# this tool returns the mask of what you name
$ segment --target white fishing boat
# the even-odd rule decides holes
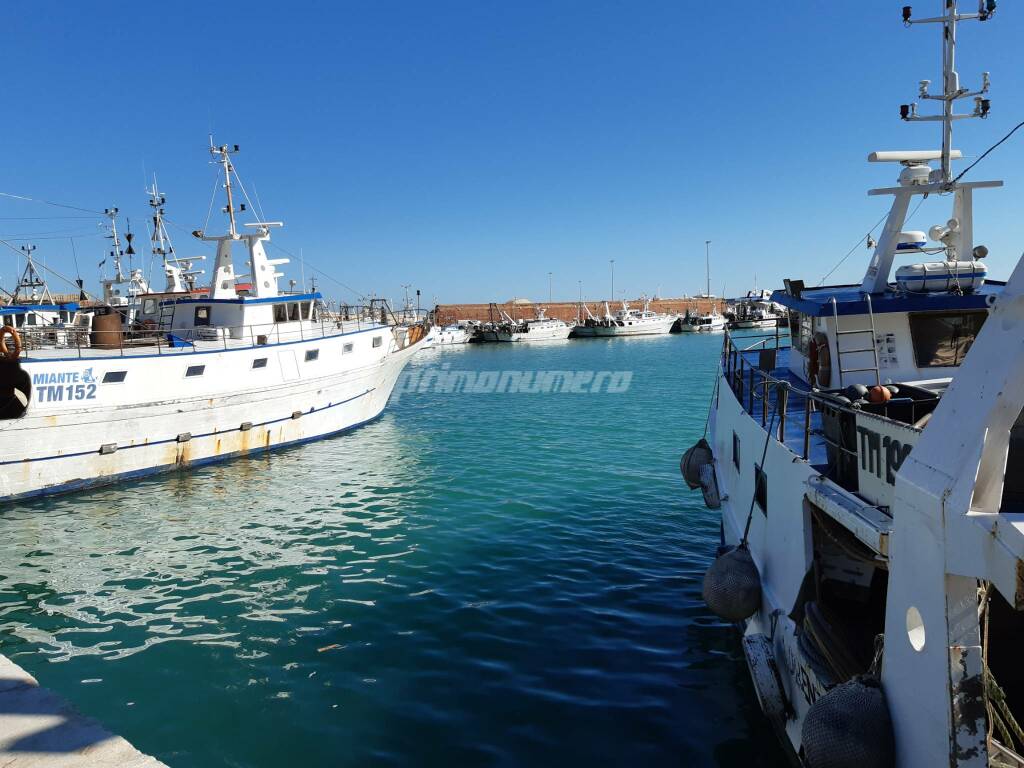
[[[733,303],[731,324],[733,328],[742,329],[769,327],[775,327],[784,321],[785,310],[771,301],[771,292],[755,289]]]
[[[643,310],[632,309],[626,301],[622,302],[621,308],[612,315],[606,301],[605,306],[605,317],[593,326],[593,336],[620,336],[653,335],[667,334],[678,319],[677,315],[658,313],[651,310],[649,300],[644,299]]]
[[[714,305],[709,312],[705,313],[686,314],[681,320],[679,328],[683,333],[712,332],[717,332],[725,330],[727,326],[727,320],[718,310]]]
[[[999,181],[968,180],[953,171],[952,124],[962,118],[988,115],[988,74],[977,91],[961,87],[953,63],[958,21],[991,18],[995,3],[983,2],[977,13],[958,14],[956,0],[943,0],[941,16],[919,20],[903,9],[906,24],[935,23],[942,29],[943,79],[939,95],[922,82],[919,97],[941,101],[942,147],[939,151],[874,152],[868,160],[901,165],[898,182],[871,192],[894,200],[861,284],[808,288],[794,279],[772,297],[789,310],[791,346],[775,347],[774,336],[726,338],[705,438],[683,456],[682,469],[690,487],[701,489],[708,507],[721,511],[721,547],[703,582],[703,596],[713,612],[742,630],[742,646],[760,705],[796,762],[809,768],[1024,766],[1020,722],[1024,722],[1024,676],[1018,655],[1024,624],[1024,362],[1020,344],[1024,318],[1024,258],[1005,285],[989,279],[912,291],[890,280],[897,257],[931,255],[950,262],[979,260],[988,250],[974,240],[974,191],[1001,186]],[[904,230],[909,205],[927,194],[951,201],[952,209],[932,231],[932,247]],[[954,114],[954,104],[961,98],[975,98],[974,112]],[[926,119],[908,104],[900,110],[907,121]]]
[[[258,221],[238,227],[233,192],[233,147],[211,147],[212,158],[223,167],[228,232],[218,235],[195,231],[196,238],[216,245],[215,268],[207,297],[178,296],[158,302],[165,323],[155,332],[128,337],[115,308],[98,312],[84,340],[35,343],[38,335],[30,329],[0,328],[0,501],[81,488],[326,437],[368,422],[382,413],[399,374],[420,344],[425,328],[389,325],[383,308],[374,305],[347,318],[327,316],[319,293],[286,294],[279,291],[277,267],[288,260],[267,258],[264,245],[279,222]],[[239,295],[233,248],[236,242],[246,247],[249,270],[247,295]],[[10,311],[0,310],[5,323]]]
[[[567,339],[574,327],[559,319],[546,317],[546,310],[539,306],[535,311],[535,318],[517,322],[504,314],[505,322],[496,329],[496,339],[500,342],[508,342],[547,341]]]
[[[431,348],[437,346],[451,346],[464,344],[468,343],[472,335],[470,330],[456,323],[452,323],[444,326],[432,325],[424,340],[424,348]]]

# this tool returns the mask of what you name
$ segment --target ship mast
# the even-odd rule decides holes
[[[213,146],[211,137],[211,145],[209,150],[215,162],[221,165],[224,173],[224,187],[226,194],[227,204],[222,210],[229,216],[229,234],[232,239],[237,239],[238,235],[236,225],[233,201],[232,175],[234,169],[229,156],[239,151],[239,147],[236,143],[231,149],[227,145]],[[245,210],[243,205],[241,210]]]
[[[868,195],[892,195],[894,200],[861,285],[861,292],[875,294],[885,292],[899,243],[900,234],[905,223],[911,198],[920,195],[954,193],[953,215],[944,225],[931,228],[938,234],[931,236],[942,243],[948,261],[976,258],[973,240],[973,193],[974,189],[1000,187],[1001,181],[975,181],[961,182],[952,174],[951,161],[963,155],[952,147],[953,121],[974,118],[987,118],[991,102],[985,97],[990,87],[989,72],[983,72],[981,89],[974,91],[961,87],[955,65],[956,29],[959,21],[972,20],[988,21],[995,12],[996,0],[979,0],[977,13],[958,13],[956,0],[942,0],[942,15],[929,18],[913,19],[911,6],[903,6],[902,19],[905,26],[920,24],[942,24],[943,89],[941,94],[929,94],[930,80],[919,80],[918,99],[942,101],[942,114],[919,115],[917,102],[900,105],[900,117],[906,122],[942,122],[942,147],[940,151],[876,152],[869,154],[869,162],[897,162],[903,166],[897,186],[870,190]],[[974,110],[970,113],[955,113],[955,102],[966,98],[974,98]],[[940,160],[940,168],[934,170],[927,163]]]
[[[956,0],[943,0],[944,10],[941,16],[922,19],[913,19],[911,6],[903,6],[903,22],[907,27],[917,24],[939,23],[943,25],[942,48],[943,78],[943,91],[941,95],[930,94],[928,89],[932,81],[922,80],[919,84],[919,98],[923,100],[934,100],[942,102],[942,115],[917,115],[917,102],[900,107],[901,118],[906,121],[942,121],[941,182],[950,191],[953,184],[951,167],[953,122],[957,120],[988,116],[991,102],[983,96],[989,91],[990,81],[989,72],[982,72],[982,86],[977,92],[961,87],[955,65],[956,34],[957,22],[965,20],[987,21],[995,12],[997,0],[979,0],[978,13],[958,14]],[[961,114],[955,113],[955,102],[961,99],[974,97],[974,112]]]
[[[158,190],[155,176],[153,184],[146,192],[149,196],[149,204],[153,211],[152,221],[153,225],[153,232],[151,238],[152,245],[151,250],[154,256],[160,256],[165,271],[168,264],[168,256],[174,253],[163,219],[164,212],[163,207],[166,202],[165,196]]]
[[[272,298],[279,295],[277,281],[283,275],[274,268],[288,262],[288,259],[268,259],[263,244],[270,239],[270,229],[283,226],[282,222],[260,221],[243,224],[252,230],[243,234],[238,231],[235,215],[233,175],[238,182],[243,195],[247,196],[231,160],[231,156],[239,151],[239,145],[214,145],[211,135],[209,151],[216,163],[222,166],[227,203],[222,211],[228,215],[229,227],[227,234],[216,236],[209,235],[201,230],[195,230],[192,234],[200,240],[217,243],[217,251],[210,293],[210,299],[237,299],[238,278],[246,277],[251,281],[251,298]],[[250,269],[249,275],[238,275],[233,266],[232,243],[239,240],[244,241],[249,251],[248,265]],[[242,203],[236,208],[240,212],[246,212],[246,204]]]
[[[24,245],[19,248],[25,254],[26,266],[11,298],[10,304],[18,304],[23,290],[25,291],[24,300],[30,302],[42,301],[46,303],[53,303],[46,282],[42,278],[36,268],[31,254],[36,250],[36,245]]]
[[[121,283],[125,281],[125,277],[123,273],[121,258],[123,254],[121,250],[119,236],[116,224],[116,217],[119,211],[116,207],[104,209],[104,213],[110,220],[110,235],[107,237],[112,240],[112,250],[110,254],[113,259],[114,267],[114,283]]]

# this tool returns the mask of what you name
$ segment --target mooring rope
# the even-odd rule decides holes
[[[785,390],[785,395],[788,400],[788,388],[781,382],[776,387],[776,394],[774,403],[772,409],[771,418],[766,433],[766,437],[761,460],[758,466],[763,474],[768,446],[772,438],[772,434],[776,415],[778,410],[779,396],[779,390]],[[746,548],[754,510],[757,498],[758,484],[757,474],[755,475],[753,492],[743,535],[739,547],[742,549]]]

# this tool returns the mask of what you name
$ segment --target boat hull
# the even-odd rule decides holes
[[[385,328],[298,343],[246,348],[215,353],[166,355],[159,359],[106,358],[94,361],[29,361],[23,366],[37,382],[47,381],[59,367],[66,371],[88,363],[91,377],[102,383],[104,370],[122,370],[144,393],[158,393],[161,379],[184,391],[181,380],[185,365],[200,362],[213,372],[221,368],[221,378],[180,397],[144,400],[126,391],[109,392],[112,384],[96,383],[96,400],[86,408],[66,407],[79,403],[47,402],[46,385],[35,386],[35,397],[45,401],[31,404],[27,414],[0,431],[0,502],[78,490],[151,474],[201,465],[323,438],[366,424],[381,414],[405,365],[423,342],[398,350],[390,331]],[[256,357],[274,358],[280,355],[296,362],[269,368],[263,387],[240,390],[237,385]],[[388,339],[391,348],[374,349],[367,334]],[[299,364],[314,348],[321,368]],[[342,353],[342,345],[357,344],[356,354]]]
[[[652,335],[668,334],[676,321],[675,317],[670,316],[651,322],[645,322],[623,325],[607,325],[595,326],[595,335],[605,337]]]
[[[562,327],[556,327],[533,330],[525,332],[515,331],[511,332],[501,331],[497,332],[497,340],[500,342],[530,342],[563,340],[568,338],[572,330],[571,326],[566,325]]]

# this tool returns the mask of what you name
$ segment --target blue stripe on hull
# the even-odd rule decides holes
[[[166,464],[118,474],[86,479],[81,479],[16,495],[0,497],[0,503],[33,499],[41,497],[90,489],[177,470],[184,470],[213,464],[238,458],[266,453],[283,448],[292,447],[323,439],[327,439],[361,427],[378,419],[383,413],[383,408],[380,413],[368,419],[329,433],[284,442],[269,446],[263,446],[189,461],[185,464]]]

